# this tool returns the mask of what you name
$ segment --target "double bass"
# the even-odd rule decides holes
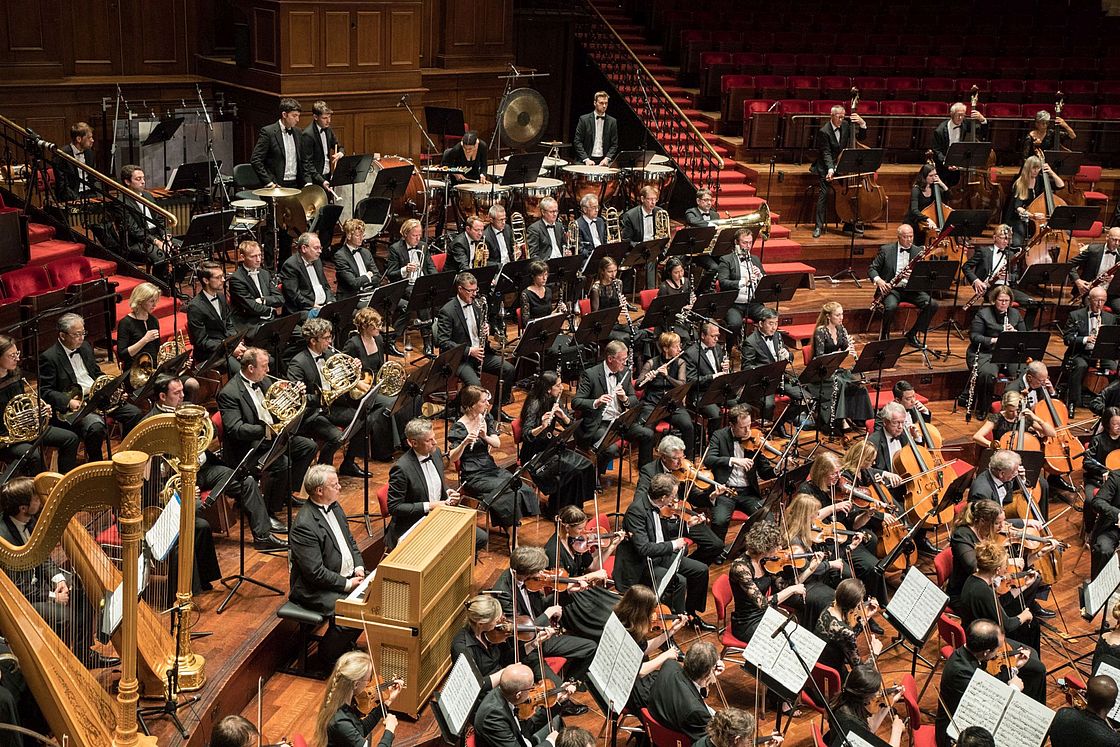
[[[844,184],[835,187],[835,210],[839,219],[845,224],[870,223],[879,219],[883,213],[886,202],[886,196],[883,188],[876,183],[874,172],[863,173],[833,177],[834,182],[840,181]],[[858,141],[858,127],[851,122],[849,140],[845,149],[869,148]],[[855,116],[859,100],[859,91],[854,86],[851,90],[850,114]]]
[[[1043,194],[1037,196],[1026,209],[1031,215],[1030,219],[1034,228],[1033,235],[1028,244],[1025,260],[1026,267],[1038,263],[1057,262],[1066,262],[1080,251],[1080,244],[1072,240],[1071,236],[1063,231],[1049,228],[1048,221],[1056,208],[1068,204],[1061,198],[1056,195],[1049,173],[1044,169],[1041,173],[1043,188]],[[1036,146],[1035,155],[1046,165],[1045,152]],[[1046,219],[1040,220],[1034,216],[1042,213]]]
[[[927,218],[934,229],[927,231],[923,243],[935,253],[943,251],[946,258],[954,262],[961,262],[964,258],[966,247],[950,236],[944,239],[935,247],[929,246],[944,229],[947,217],[954,211],[945,202],[940,185],[935,183],[931,187],[931,193],[935,201],[921,211],[922,215]],[[927,163],[935,164],[933,150],[927,152]]]
[[[989,158],[983,171],[968,169],[956,185],[949,189],[946,201],[955,208],[962,209],[987,210],[989,214],[989,223],[1001,223],[1001,211],[1003,204],[1003,190],[1000,185],[992,182],[988,175],[995,164],[995,155],[994,150],[989,149]],[[979,87],[973,84],[970,93],[969,113],[977,108],[979,100]],[[967,142],[977,143],[977,129],[974,125],[970,130]]]

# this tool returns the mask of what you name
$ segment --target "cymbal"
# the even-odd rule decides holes
[[[504,97],[499,108],[498,124],[504,142],[513,147],[527,147],[535,144],[545,128],[548,118],[548,106],[542,95],[533,89],[521,88],[512,91]]]
[[[540,145],[544,146],[560,148],[566,148],[571,147],[572,143],[564,143],[560,141],[541,141]]]
[[[272,198],[291,197],[300,193],[299,189],[276,186],[277,187],[268,187],[252,190],[253,194],[261,197]]]

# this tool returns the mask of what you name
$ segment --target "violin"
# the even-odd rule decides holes
[[[715,481],[713,473],[705,468],[697,468],[687,459],[682,458],[679,466],[670,472],[679,482],[694,483],[696,487],[702,490],[714,489],[718,491],[728,490],[724,485]]]
[[[570,539],[570,543],[572,550],[578,553],[590,552],[593,553],[597,552],[601,545],[609,545],[616,540],[620,542],[630,538],[630,533],[625,531],[620,530],[598,535],[580,535]]]
[[[1020,657],[1029,656],[1027,649],[1020,647],[1013,650],[1006,640],[993,657],[984,662],[983,668],[987,673],[998,677],[1004,669],[1007,669],[1012,677],[1017,676],[1018,672],[1018,666],[1011,663]]]
[[[508,640],[512,635],[516,634],[517,640],[523,642],[531,641],[541,631],[553,630],[553,628],[534,624],[528,615],[518,615],[516,626],[503,617],[493,629],[486,631],[483,635],[487,642],[493,644],[501,644]]]
[[[568,682],[549,689],[550,682],[543,680],[534,685],[530,690],[528,698],[517,706],[519,720],[526,720],[531,719],[538,707],[550,709],[558,705],[562,700],[561,695],[565,696],[563,700],[567,699],[569,692],[568,688],[576,683]]]
[[[895,504],[889,490],[878,478],[869,482],[868,491],[861,491],[842,473],[839,487],[841,494],[850,499],[855,506],[863,510],[879,509],[886,516],[894,516]],[[885,558],[891,554],[899,544],[906,539],[907,530],[899,520],[892,523],[884,521],[878,535],[878,541],[875,552],[879,558]],[[894,559],[888,569],[902,573],[917,561],[917,546],[910,541],[907,551],[901,552]]]
[[[662,518],[673,518],[685,521],[688,526],[694,526],[709,520],[706,515],[688,508],[677,503],[672,503],[659,508],[659,513]]]
[[[847,530],[841,522],[834,521],[829,522],[821,522],[820,526],[814,525],[811,527],[813,532],[812,540],[813,544],[821,544],[835,542],[841,544],[845,544],[850,537],[862,536],[862,532],[851,530]]]
[[[546,569],[530,577],[524,579],[524,586],[528,591],[550,593],[567,591],[570,587],[583,585],[583,580],[566,577],[560,569]]]
[[[1011,543],[1020,544],[1029,552],[1034,552],[1053,545],[1057,550],[1065,551],[1069,547],[1068,543],[1059,541],[1054,538],[1036,535],[1012,527],[1002,529],[998,532]]]
[[[672,627],[673,623],[684,616],[674,614],[670,608],[664,604],[658,604],[651,614],[650,623],[650,629],[647,638],[651,639],[660,635]]]
[[[762,558],[760,564],[764,571],[772,575],[776,575],[787,569],[792,571],[807,572],[803,574],[807,579],[811,568],[815,569],[814,559],[818,563],[823,557],[823,553],[806,551],[798,544],[788,548],[778,548],[769,556]]]
[[[1031,585],[1039,575],[1037,571],[1032,569],[996,576],[993,583],[993,587],[999,595],[1008,594],[1015,590],[1022,591]]]
[[[877,481],[872,483],[867,491],[860,489],[855,482],[846,475],[842,473],[837,489],[838,493],[851,500],[853,505],[860,509],[867,510],[877,509],[889,513],[895,509],[893,499],[883,484]]]
[[[404,679],[396,678],[386,682],[380,677],[371,679],[365,688],[355,693],[354,698],[356,707],[363,715],[368,714],[381,705],[381,693],[392,688],[399,688],[404,686]]]
[[[766,439],[761,429],[757,428],[751,428],[749,434],[740,440],[740,444],[745,452],[750,452],[767,453],[779,457],[785,452]]]

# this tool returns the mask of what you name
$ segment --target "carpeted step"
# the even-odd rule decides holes
[[[756,211],[765,201],[761,198],[756,196],[738,195],[725,195],[725,191],[721,189],[718,200],[718,209],[721,211],[728,211],[733,215],[746,213]]]
[[[117,265],[116,261],[103,259],[92,257],[87,257],[96,276],[98,268],[105,277],[109,277],[113,275],[117,272]]]
[[[185,334],[187,331],[187,318],[184,312],[179,312],[176,316],[178,320],[170,314],[159,317],[161,337],[161,341],[165,341],[173,338],[175,335],[176,322],[179,330],[182,330]]]
[[[768,263],[794,262],[799,260],[802,256],[802,247],[798,242],[788,239],[776,239],[772,238],[766,242],[765,249],[765,258]]]
[[[28,229],[29,241],[31,245],[41,242],[50,240],[54,238],[56,232],[54,227],[49,225],[37,223],[29,223]]]
[[[30,264],[44,265],[61,258],[69,256],[81,256],[84,252],[84,246],[78,243],[53,239],[47,239],[31,244],[30,251]]]
[[[144,281],[140,278],[126,275],[113,275],[108,277],[109,281],[117,284],[116,292],[121,295],[123,300],[126,301],[134,288]]]
[[[158,317],[170,316],[173,312],[174,307],[174,303],[172,298],[165,296],[161,296],[155,308],[154,314]],[[117,316],[118,320],[130,312],[129,297],[132,289],[127,293],[122,293],[122,299],[117,305]],[[117,292],[121,292],[119,288]]]

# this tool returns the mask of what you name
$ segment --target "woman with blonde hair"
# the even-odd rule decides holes
[[[685,360],[682,354],[681,336],[674,332],[663,332],[657,338],[658,353],[645,362],[635,383],[642,383],[643,394],[641,399],[643,407],[640,419],[644,422],[654,411],[668,391],[686,383],[688,377]],[[667,419],[671,429],[678,433],[685,445],[686,458],[693,459],[696,453],[695,429],[691,414],[686,408],[673,406]]]
[[[395,450],[400,446],[404,425],[413,417],[419,415],[419,403],[400,410],[395,418],[388,416],[397,398],[378,391],[366,415],[366,422],[371,459],[386,462],[391,461]],[[376,377],[388,358],[387,344],[382,333],[382,317],[378,311],[368,307],[357,310],[353,318],[355,329],[344,345],[342,352],[355,358],[360,362],[363,376]],[[335,407],[351,417],[359,401],[349,396],[343,396],[336,400]],[[358,392],[367,392],[369,388],[359,388]]]
[[[130,312],[119,320],[117,331],[117,355],[121,370],[125,372],[130,371],[139,355],[147,355],[154,370],[157,365],[159,349],[161,345],[161,333],[159,319],[153,315],[161,297],[161,291],[154,283],[145,282],[137,285],[132,291],[129,298]],[[184,398],[191,402],[199,389],[198,381],[189,375],[182,377],[184,388]],[[183,335],[187,329],[182,329]]]
[[[1025,247],[1033,229],[1031,219],[1044,221],[1049,217],[1042,213],[1031,213],[1028,208],[1035,199],[1044,193],[1043,174],[1047,175],[1054,191],[1064,189],[1065,183],[1042,158],[1036,155],[1027,157],[1017,178],[1012,185],[1010,199],[1004,217],[1005,222],[1013,228],[1012,244],[1017,247]]]
[[[367,737],[381,719],[384,711],[376,704],[369,714],[363,717],[354,702],[356,695],[364,690],[370,682],[373,674],[373,663],[368,653],[361,651],[351,651],[344,654],[338,659],[328,680],[324,700],[316,719],[312,743],[313,747],[365,747],[368,743]],[[388,747],[392,744],[398,719],[392,714],[385,714],[385,731],[377,747]],[[388,688],[382,702],[388,707],[402,690],[399,684]]]
[[[874,418],[874,412],[867,392],[853,377],[848,369],[838,368],[831,378],[823,382],[805,386],[818,402],[817,417],[818,428],[827,432],[838,433],[854,428],[863,428],[865,421]],[[843,325],[844,311],[840,303],[831,300],[823,305],[817,319],[813,337],[812,359],[846,350],[852,358],[856,357],[854,342]]]

